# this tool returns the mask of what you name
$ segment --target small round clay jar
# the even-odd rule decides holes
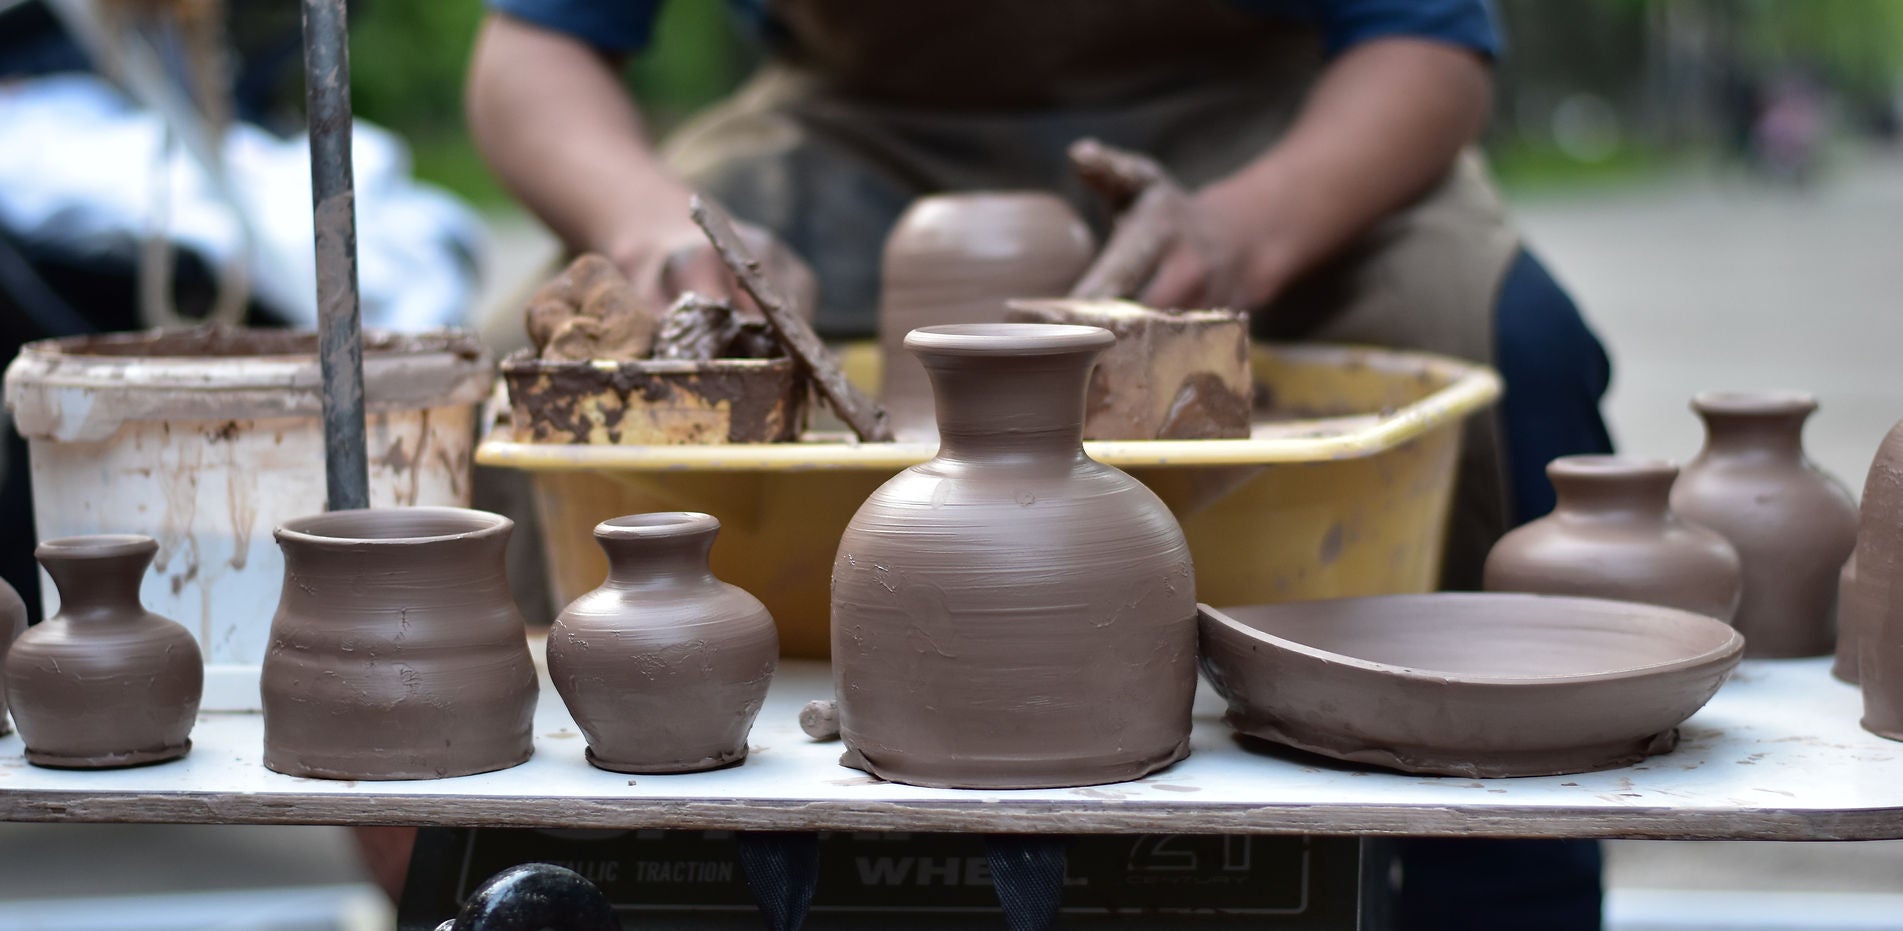
[[[1679,470],[1672,463],[1605,456],[1572,456],[1554,460],[1546,470],[1557,496],[1554,512],[1507,533],[1492,549],[1485,564],[1484,587],[1490,591],[1582,596],[1645,603],[1686,610],[1730,622],[1739,602],[1742,587],[1740,561],[1735,549],[1719,534],[1678,518],[1669,507],[1670,492]]]
[[[6,691],[31,764],[57,768],[90,769],[132,766],[174,759],[186,755],[202,692],[204,672],[198,643],[184,626],[143,609],[138,590],[158,547],[152,538],[135,535],[97,535],[50,540],[39,544],[35,554],[59,589],[60,613],[22,634],[7,653],[5,663]]]
[[[1832,651],[1840,571],[1856,545],[1858,508],[1844,488],[1809,462],[1802,447],[1803,424],[1817,408],[1815,397],[1795,392],[1728,392],[1699,394],[1691,405],[1706,424],[1706,443],[1696,457],[1684,467],[1671,492],[1671,506],[1681,517],[1722,534],[1739,553],[1745,587],[1733,625],[1745,636],[1747,659],[1828,655]]]
[[[459,508],[420,507],[336,511],[288,520],[274,532],[285,558],[284,584],[261,674],[265,765],[276,772],[303,777],[370,780],[443,778],[503,769],[526,761],[532,753],[532,722],[538,686],[522,618],[507,586],[504,553],[514,522],[499,515]]]
[[[625,516],[600,523],[593,533],[609,561],[609,574],[601,586],[570,603],[557,618],[548,638],[547,659],[551,679],[587,739],[587,759],[595,767],[618,772],[652,774],[700,771],[743,762],[747,752],[747,736],[764,699],[778,660],[777,628],[765,607],[748,592],[715,578],[709,567],[709,553],[721,524],[712,516],[687,511]]]
[[[23,600],[12,586],[0,579],[0,737],[12,732],[12,728],[7,709],[4,669],[4,661],[13,641],[27,630],[28,614]]]
[[[901,216],[886,239],[882,256],[879,331],[882,361],[882,399],[895,432],[904,440],[928,440],[934,437],[934,400],[924,367],[903,346],[908,332],[932,325],[1005,322],[1008,299],[1063,296],[1087,268],[1094,254],[1094,240],[1086,224],[1066,202],[1049,193],[1028,191],[979,191],[933,195],[916,200]]]

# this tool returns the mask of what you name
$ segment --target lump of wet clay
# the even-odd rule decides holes
[[[1065,299],[1009,301],[1007,319],[1018,322],[1094,325],[1110,330],[1118,338],[1115,346],[1103,354],[1091,377],[1084,436],[1093,440],[1243,438],[1249,435],[1253,395],[1247,315],[1227,310],[1164,312],[1126,301]]]
[[[669,309],[662,321],[653,348],[653,357],[657,359],[708,360],[728,355],[727,350],[741,331],[741,324],[730,302],[705,297],[695,292],[690,291],[681,295]]]
[[[631,283],[604,257],[593,253],[581,255],[562,272],[532,293],[524,323],[541,359],[552,361],[581,361],[599,359],[625,361],[646,358],[652,350],[658,324],[656,318],[641,305]]]

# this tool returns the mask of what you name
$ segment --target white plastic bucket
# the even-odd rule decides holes
[[[321,387],[314,332],[201,328],[51,340],[29,344],[5,371],[5,401],[17,429],[27,440],[38,539],[94,533],[139,533],[155,537],[161,549],[141,588],[147,609],[181,622],[198,637],[207,662],[205,710],[257,710],[258,676],[282,582],[283,560],[271,533],[283,520],[324,510],[325,503],[324,444],[320,417]],[[476,408],[492,385],[492,359],[467,333],[446,332],[410,335],[365,333],[364,362],[370,497],[373,507],[469,504]],[[43,602],[49,615],[57,610],[58,592],[42,577]]]

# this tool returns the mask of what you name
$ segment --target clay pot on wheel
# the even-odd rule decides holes
[[[1869,470],[1861,503],[1861,515],[1846,617],[1854,631],[1857,649],[1855,666],[1846,670],[1840,656],[1837,672],[1854,672],[1863,694],[1863,728],[1888,739],[1903,740],[1903,600],[1897,597],[1898,574],[1903,572],[1903,423],[1897,423],[1884,438]]]
[[[1004,322],[1009,298],[1062,297],[1085,271],[1094,255],[1094,243],[1088,228],[1064,200],[1039,192],[972,192],[929,196],[914,202],[903,214],[885,241],[882,261],[879,330],[882,361],[882,399],[893,428],[902,440],[928,440],[934,435],[932,393],[924,370],[902,345],[907,333],[921,326]]]
[[[914,330],[905,341],[929,372],[937,400],[938,456],[889,480],[856,512],[842,538],[832,574],[832,657],[845,763],[891,781],[941,787],[1016,788],[1072,786],[1133,780],[1186,756],[1196,652],[1194,581],[1190,553],[1175,518],[1153,493],[1123,472],[1092,460],[1080,448],[1087,381],[1094,360],[1115,338],[1099,327],[995,323]]]
[[[635,515],[606,521],[595,527],[595,538],[609,558],[609,576],[601,586],[570,603],[557,618],[548,640],[549,675],[588,741],[588,762],[602,769],[632,773],[674,773],[704,770],[741,762],[746,757],[748,732],[763,702],[778,660],[778,637],[772,617],[754,596],[713,576],[707,560],[720,524],[707,514],[678,512]]]
[[[12,732],[12,728],[7,708],[4,668],[4,662],[11,645],[15,639],[28,629],[28,614],[24,602],[15,589],[5,582],[0,580],[0,737]]]
[[[285,581],[262,671],[264,765],[288,775],[341,779],[423,779],[464,775],[508,768],[529,759],[537,684],[522,619],[506,584],[504,550],[514,522],[498,515],[473,510],[432,507],[335,511],[286,521],[274,534],[285,556]]]
[[[1737,549],[1743,568],[1743,596],[1733,623],[1746,639],[1746,657],[1761,658],[1817,656],[1832,652],[1839,574],[1855,543],[1858,510],[1845,489],[1807,460],[1802,445],[1802,425],[1818,405],[1810,395],[1791,393],[1708,393],[1698,395],[1691,405],[1707,425],[1706,445],[1682,472],[1671,493],[1670,505],[1682,517],[1720,533]]]
[[[1672,513],[1667,500],[1679,469],[1670,463],[1603,456],[1576,456],[1557,459],[1546,470],[1558,498],[1553,513],[1507,533],[1493,548],[1486,561],[1484,587],[1489,591],[1583,596],[1679,608],[1730,622],[1738,606],[1741,590],[1740,560],[1734,548],[1718,533],[1688,523]]]
[[[204,672],[198,643],[184,626],[143,609],[139,586],[159,547],[149,536],[98,535],[50,540],[40,544],[35,553],[60,591],[60,613],[22,634],[5,656],[5,684],[14,719],[24,741],[26,760],[41,766],[81,769],[123,767],[171,760],[186,755],[202,692]]]

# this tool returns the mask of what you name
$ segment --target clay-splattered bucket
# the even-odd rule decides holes
[[[5,401],[17,429],[28,441],[36,530],[40,539],[100,533],[139,533],[157,538],[161,548],[142,584],[141,596],[150,610],[182,622],[198,637],[207,663],[205,710],[258,709],[258,676],[282,582],[283,561],[271,531],[286,519],[324,510],[324,449],[320,416],[321,384],[314,333],[226,328],[200,328],[50,340],[27,345],[5,372]],[[492,360],[471,336],[449,331],[412,335],[366,332],[364,342],[370,498],[375,507],[469,504],[476,407],[492,385]],[[58,609],[54,587],[42,584],[47,613]]]

